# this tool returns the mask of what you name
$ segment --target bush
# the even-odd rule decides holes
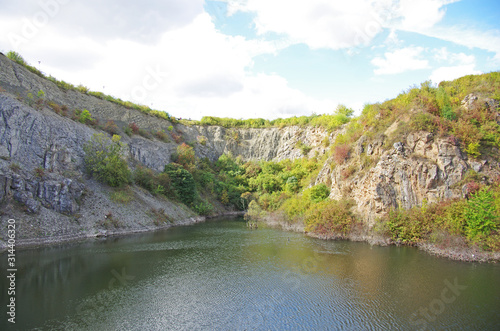
[[[95,120],[91,117],[91,113],[88,110],[84,109],[84,110],[76,114],[78,117],[78,121],[81,123],[85,124],[89,124],[93,122]]]
[[[86,143],[83,148],[85,152],[84,160],[86,169],[89,174],[96,177],[99,181],[114,187],[120,186],[129,182],[130,174],[127,163],[121,156],[123,145],[120,141],[121,137],[118,135],[114,135],[111,140],[102,133],[94,134],[91,140]]]
[[[320,202],[324,200],[328,197],[330,193],[330,189],[323,183],[316,185],[304,191],[303,195],[312,202],[316,203]]]
[[[112,201],[123,204],[126,204],[133,200],[133,195],[131,191],[128,189],[122,190],[124,189],[120,189],[120,190],[113,192],[110,197]]]
[[[414,244],[423,240],[432,230],[432,225],[434,224],[434,220],[429,219],[429,214],[423,212],[418,208],[414,208],[407,210],[402,209],[390,211],[386,218],[386,223],[391,239],[396,242],[406,244]]]
[[[209,215],[211,214],[213,210],[213,206],[209,203],[205,201],[203,201],[193,206],[193,210],[198,214],[204,216]]]
[[[356,219],[350,210],[354,204],[352,201],[343,200],[339,201],[333,200],[327,200],[318,203],[308,209],[305,216],[306,231],[328,236],[342,234],[340,235],[345,235],[351,231],[352,227],[355,223]]]
[[[205,146],[207,142],[207,138],[204,136],[197,136],[197,140],[201,145]]]
[[[497,230],[497,220],[496,211],[494,203],[494,198],[492,192],[484,188],[473,194],[472,197],[468,202],[465,212],[466,224],[466,229],[465,234],[469,240],[474,241],[478,235],[483,235],[488,236],[493,231]]]
[[[157,131],[155,135],[157,139],[158,139],[164,142],[168,142],[169,141],[169,137],[168,136],[163,130],[158,130],[160,131]]]
[[[342,164],[344,163],[346,159],[348,159],[351,147],[349,145],[345,144],[341,144],[334,147],[334,150],[333,155],[334,159],[337,164]]]
[[[112,135],[112,136],[118,134],[118,126],[115,124],[113,120],[108,120],[105,125],[104,127],[104,131],[105,131]]]
[[[184,169],[180,164],[170,163],[165,166],[164,172],[170,177],[172,186],[177,193],[180,200],[181,201],[186,204],[191,204],[194,200],[196,192],[195,182],[191,173]]]
[[[131,122],[133,123],[129,123],[128,127],[129,127],[133,134],[138,134],[140,130],[138,126],[135,122]]]
[[[133,178],[135,183],[140,186],[150,191],[152,190],[156,181],[155,180],[155,176],[154,171],[150,169],[142,166],[138,166],[134,171],[133,174]]]
[[[173,161],[183,166],[188,171],[193,169],[195,164],[195,153],[193,147],[190,146],[185,143],[181,144],[181,145],[177,146],[177,151],[178,152],[173,155]]]
[[[431,114],[424,112],[419,112],[411,118],[410,125],[410,126],[413,130],[420,131],[435,132],[433,131],[437,128],[436,127],[433,116]]]
[[[177,144],[180,144],[182,141],[183,140],[182,135],[178,134],[177,134],[174,132],[171,133],[172,137]]]
[[[7,57],[13,61],[17,62],[17,63],[22,65],[25,66],[27,65],[25,61],[22,56],[18,53],[14,51],[9,51],[6,55]]]
[[[128,126],[124,128],[124,133],[128,135],[128,136],[132,136],[133,132],[131,128]]]

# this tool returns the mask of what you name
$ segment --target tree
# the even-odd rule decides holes
[[[185,169],[181,165],[174,163],[170,163],[165,166],[164,172],[170,177],[172,187],[173,187],[176,192],[180,200],[185,204],[190,204],[194,202],[196,191],[195,182],[193,177],[191,173]]]
[[[122,157],[122,151],[124,144],[120,142],[121,138],[119,135],[113,135],[111,140],[103,133],[93,134],[93,137],[83,147],[85,154],[84,160],[86,171],[93,176],[99,181],[114,187],[120,186],[129,182],[130,176],[130,171],[126,162]]]
[[[468,202],[465,213],[466,223],[466,234],[469,239],[473,241],[476,236],[481,234],[488,235],[497,228],[494,200],[493,193],[484,188],[471,195],[472,197]]]
[[[177,152],[174,156],[174,161],[179,164],[183,166],[188,171],[194,168],[195,162],[195,153],[193,147],[190,146],[185,143],[183,143],[177,147]]]
[[[330,193],[330,189],[323,183],[316,185],[304,191],[304,196],[308,198],[311,202],[316,203],[320,202],[324,200],[328,197]]]

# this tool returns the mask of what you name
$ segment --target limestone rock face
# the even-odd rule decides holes
[[[330,197],[334,199],[351,198],[355,200],[357,205],[357,211],[363,219],[372,224],[377,218],[388,212],[389,208],[410,208],[416,206],[421,206],[423,202],[434,203],[444,199],[450,199],[463,197],[462,188],[459,184],[468,170],[472,169],[492,177],[499,175],[499,165],[493,160],[478,161],[467,157],[454,142],[446,138],[436,138],[427,132],[416,132],[408,135],[406,141],[396,143],[393,149],[379,154],[377,163],[371,168],[358,170],[350,178],[343,178],[342,171],[350,166],[347,164],[337,167],[330,173],[322,171],[317,178],[325,183],[329,179],[332,184]]]

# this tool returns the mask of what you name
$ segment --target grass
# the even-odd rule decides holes
[[[132,190],[128,187],[127,188],[115,190],[115,191],[111,193],[110,197],[112,201],[118,203],[123,204],[127,204],[131,201],[133,200],[133,194]]]

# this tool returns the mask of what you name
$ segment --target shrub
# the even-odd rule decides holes
[[[170,163],[165,166],[164,172],[170,177],[172,186],[178,194],[180,201],[186,204],[190,204],[194,201],[196,190],[195,183],[192,174],[185,170],[180,164]]]
[[[18,53],[14,51],[9,51],[6,55],[7,57],[13,61],[18,62],[16,63],[20,64],[24,66],[27,65],[25,61],[22,56]]]
[[[252,200],[249,205],[246,213],[244,217],[246,221],[256,221],[261,219],[265,217],[266,213],[266,212],[262,210],[258,203],[254,200]]]
[[[327,200],[317,203],[307,211],[305,217],[306,228],[304,229],[308,232],[312,232],[321,235],[334,235],[338,234],[345,235],[350,232],[352,227],[355,223],[356,219],[350,210],[354,204],[352,201],[342,200],[338,201],[334,200]]]
[[[307,211],[311,204],[310,199],[305,198],[302,196],[293,196],[287,200],[281,205],[280,209],[284,211],[288,217],[292,220],[296,220],[304,215],[306,211]]]
[[[194,205],[193,208],[193,209],[197,214],[206,216],[211,214],[213,210],[213,206],[209,203],[205,201],[203,201],[199,203]]]
[[[432,225],[435,221],[430,219],[431,215],[427,213],[423,213],[419,208],[411,208],[413,209],[406,210],[402,209],[390,211],[386,218],[386,223],[390,237],[396,242],[406,244],[414,244],[423,240],[432,230]]]
[[[181,143],[183,138],[181,137],[183,136],[174,132],[173,132],[171,133],[172,137],[177,144],[180,144]]]
[[[417,114],[412,117],[410,122],[410,126],[413,130],[420,131],[435,132],[433,131],[437,128],[435,124],[434,119],[431,114],[424,112],[418,112]]]
[[[95,120],[91,117],[91,113],[88,110],[84,109],[84,110],[80,112],[78,116],[78,120],[79,122],[84,124],[88,124],[94,121]]]
[[[114,135],[118,134],[118,127],[114,122],[113,120],[108,120],[105,125],[104,127],[104,131],[108,132],[109,134]]]
[[[155,135],[158,139],[164,142],[168,142],[169,140],[168,135],[162,130],[158,131],[157,131]]]
[[[125,189],[125,190],[120,189],[112,193],[110,197],[112,201],[119,203],[126,204],[133,200],[133,195],[131,191],[129,189]]]
[[[193,147],[190,146],[185,143],[182,144],[178,146],[177,147],[177,151],[176,153],[172,155],[172,159],[174,162],[179,164],[183,166],[188,171],[193,169],[195,164],[195,153]]]
[[[466,149],[465,150],[467,153],[475,158],[479,157],[482,154],[479,152],[480,144],[479,142],[472,142],[474,143],[469,143]]]
[[[76,89],[77,90],[82,93],[87,94],[89,92],[89,88],[87,88],[87,87],[80,84],[80,85],[77,86]]]
[[[207,142],[207,138],[204,136],[197,136],[197,140],[201,145],[205,146]]]
[[[133,179],[136,184],[150,191],[152,190],[155,182],[155,176],[154,171],[150,169],[142,166],[137,166],[133,173]]]
[[[131,128],[128,126],[124,128],[124,133],[128,135],[128,136],[132,136],[133,132]]]
[[[292,193],[296,193],[297,192],[299,188],[299,184],[298,179],[294,176],[290,176],[287,180],[285,186],[285,190],[288,192]]]
[[[352,164],[347,167],[347,168],[342,170],[341,173],[342,178],[345,179],[346,179],[353,175],[356,171],[356,166]]]
[[[41,167],[36,168],[35,171],[35,176],[39,178],[43,178],[45,175],[45,170],[44,168],[40,166]]]
[[[472,195],[472,198],[468,202],[465,212],[466,224],[466,235],[469,240],[474,241],[478,235],[483,235],[488,236],[493,231],[497,230],[497,219],[493,196],[492,192],[484,188]]]
[[[316,203],[320,202],[324,200],[328,197],[330,193],[330,189],[323,183],[316,185],[304,191],[303,195],[312,202]]]
[[[333,155],[334,159],[337,164],[342,164],[344,163],[346,159],[348,159],[351,147],[349,145],[345,144],[341,144],[334,147]]]
[[[138,134],[140,129],[139,129],[138,125],[134,122],[130,123],[129,123],[128,127],[129,127],[133,134]]]
[[[61,106],[54,102],[48,102],[48,106],[52,108],[56,114],[62,115],[63,111]]]
[[[130,174],[127,163],[121,156],[123,145],[120,141],[121,137],[118,135],[114,135],[111,140],[102,133],[94,134],[94,135],[84,146],[85,155],[84,160],[86,169],[89,174],[95,176],[99,181],[114,187],[120,186],[129,182]]]

